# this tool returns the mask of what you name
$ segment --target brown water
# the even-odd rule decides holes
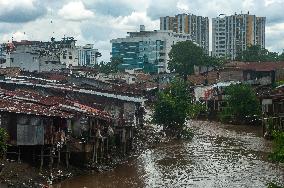
[[[238,187],[266,187],[268,182],[272,182],[284,183],[284,167],[267,161],[267,155],[271,147],[271,142],[261,138],[261,128],[242,126],[223,125],[218,123],[212,123],[200,121],[196,121],[188,123],[194,128],[195,136],[192,141],[185,142],[177,141],[162,145],[156,148],[147,150],[137,158],[132,160],[109,172],[73,178],[54,186],[56,188],[106,188],[151,187],[178,187]]]

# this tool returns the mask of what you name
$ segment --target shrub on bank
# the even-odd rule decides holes
[[[259,100],[257,98],[256,94],[253,89],[248,85],[242,84],[238,84],[236,85],[232,85],[228,86],[225,90],[225,97],[226,95],[225,101],[227,105],[222,110],[219,115],[221,121],[234,121],[236,120],[237,122],[242,121],[240,122],[244,121],[249,117],[255,117],[261,114],[261,108]]]
[[[186,121],[189,116],[190,108],[192,104],[191,96],[188,88],[188,83],[182,79],[176,78],[170,85],[170,87],[159,93],[158,98],[154,106],[154,112],[152,118],[154,124],[162,125],[167,135],[174,137],[181,138],[186,126],[185,125]]]
[[[268,188],[284,188],[283,186],[280,186],[274,183],[269,183],[268,186]]]
[[[270,154],[270,158],[272,161],[284,163],[284,132],[274,131],[272,132],[273,142],[273,151],[271,155]]]
[[[8,135],[5,129],[1,128],[0,129],[0,156],[1,158],[6,154],[7,148]]]

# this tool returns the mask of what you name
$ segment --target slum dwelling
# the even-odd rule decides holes
[[[37,93],[23,90],[15,90],[15,91],[0,89],[0,126],[8,131],[9,137],[9,148],[7,153],[7,157],[17,157],[18,160],[24,159],[28,159],[34,162],[39,161],[41,169],[47,160],[52,168],[54,161],[59,165],[63,158],[67,166],[69,166],[69,159],[76,157],[78,153],[83,155],[85,160],[96,159],[99,153],[102,159],[104,147],[108,151],[108,146],[102,142],[113,136],[113,125],[111,116],[108,113],[66,98],[51,96],[43,96]],[[98,147],[102,148],[98,153]]]

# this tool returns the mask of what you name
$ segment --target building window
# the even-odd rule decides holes
[[[66,55],[63,55],[63,59],[66,59]]]
[[[69,56],[69,59],[72,59],[72,56]]]

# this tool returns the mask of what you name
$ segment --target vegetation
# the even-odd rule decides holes
[[[111,73],[115,73],[119,71],[119,68],[118,68],[121,63],[122,63],[122,59],[118,58],[111,58],[111,61],[106,63],[107,62],[101,62],[101,63],[94,66],[94,68],[98,69],[99,72],[107,74]]]
[[[1,128],[0,129],[0,157],[2,157],[6,154],[7,148],[8,135],[5,129]]]
[[[201,66],[216,66],[220,65],[222,61],[216,58],[208,56],[209,55],[204,54],[203,49],[195,44],[191,41],[182,41],[184,42],[179,42],[172,46],[172,48],[169,54],[169,58],[170,58],[168,65],[170,70],[175,72],[179,74],[184,80],[187,80],[187,76],[193,73],[194,71],[194,65]]]
[[[225,90],[226,98],[225,100],[227,104],[227,105],[221,112],[220,117],[222,121],[227,120],[232,120],[232,117],[234,117],[238,120],[243,120],[247,118],[248,117],[252,117],[256,115],[260,115],[260,104],[257,98],[255,93],[251,87],[247,85],[241,84],[236,84],[238,85],[234,85],[228,86]]]
[[[283,186],[280,186],[274,183],[269,183],[268,186],[268,188],[284,188]]]
[[[262,46],[258,45],[251,45],[253,46],[248,46],[247,49],[240,54],[236,57],[236,60],[240,61],[251,62],[256,62],[273,61],[279,61],[284,60],[284,54],[278,55],[278,53],[274,52],[270,52],[266,49],[260,47]]]
[[[197,102],[195,103],[191,105],[190,104],[189,113],[189,117],[193,119],[198,117],[198,116],[201,112],[205,112],[206,111],[206,107],[203,103]]]
[[[274,88],[275,87],[276,87],[280,86],[284,84],[284,80],[282,80],[275,82]]]
[[[284,132],[274,131],[272,132],[273,140],[273,152],[270,156],[270,158],[272,161],[284,163]]]
[[[189,114],[191,103],[191,99],[190,95],[188,91],[188,84],[184,80],[177,78],[171,84],[169,88],[164,91],[159,93],[158,101],[156,103],[154,107],[153,122],[157,124],[163,125],[168,135],[175,137],[181,137],[184,132],[185,123],[187,118]]]
[[[279,61],[284,61],[284,50],[278,57]]]

